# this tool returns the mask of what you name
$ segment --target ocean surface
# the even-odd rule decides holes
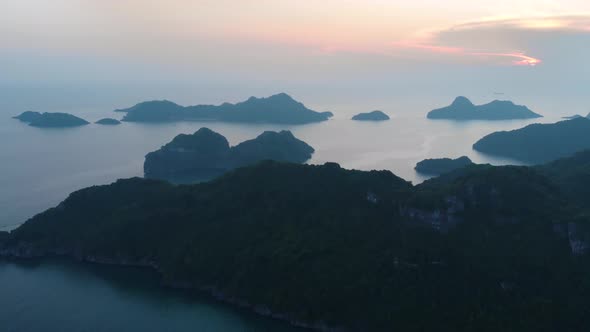
[[[217,122],[188,122],[157,124],[125,123],[118,126],[107,126],[92,124],[83,127],[48,129],[35,128],[12,118],[10,114],[0,113],[0,230],[12,229],[36,214],[56,205],[67,197],[69,193],[90,186],[110,183],[120,178],[142,176],[144,156],[162,146],[181,133],[192,133],[202,127],[207,127],[227,137],[232,145],[254,138],[266,130],[291,130],[295,136],[313,146],[316,151],[309,163],[320,164],[330,161],[339,163],[342,167],[361,170],[386,169],[407,180],[418,183],[426,179],[414,171],[415,164],[425,158],[469,156],[474,162],[499,165],[519,163],[484,155],[472,150],[472,144],[482,137],[495,131],[515,129],[534,122],[553,122],[559,119],[549,117],[533,120],[503,121],[486,122],[482,121],[460,122],[425,119],[425,112],[390,113],[392,120],[383,122],[368,122],[350,121],[350,114],[337,113],[333,119],[325,122],[299,126],[283,126],[263,124],[232,124]],[[107,111],[86,111],[70,112],[93,122],[106,116],[120,118],[124,114]]]
[[[200,294],[189,294],[160,287],[158,276],[139,269],[102,266],[58,260],[12,262],[0,260],[0,331],[5,332],[128,332],[132,331],[151,332],[222,332],[296,332],[301,330],[282,322],[269,319],[212,300]]]
[[[564,114],[531,108],[543,114],[554,114],[543,119],[487,122],[483,121],[460,122],[425,119],[429,106],[411,106],[403,111],[383,110],[393,118],[385,122],[359,122],[349,120],[358,108],[344,106],[340,108],[312,107],[320,111],[334,110],[335,117],[327,122],[298,126],[282,126],[263,124],[232,124],[216,122],[190,122],[155,124],[125,123],[118,126],[104,126],[93,124],[83,127],[64,129],[43,129],[31,127],[12,118],[24,109],[13,113],[0,112],[0,230],[10,230],[36,214],[61,202],[73,191],[90,186],[110,183],[120,178],[142,176],[143,156],[168,142],[180,133],[192,133],[202,127],[208,127],[226,136],[232,145],[255,137],[266,130],[289,130],[316,149],[311,164],[335,162],[346,168],[365,170],[386,169],[407,180],[418,183],[427,179],[412,170],[418,161],[427,158],[468,156],[475,162],[499,165],[520,163],[477,153],[470,147],[480,138],[495,131],[516,129],[535,122],[556,122],[562,116],[577,113],[572,110],[559,110]],[[58,331],[291,331],[289,326],[207,300],[202,300],[158,287],[157,277],[145,275],[144,271],[56,262],[18,263],[0,261],[0,331]],[[93,122],[105,116],[119,118],[123,115],[106,109],[54,110],[48,109],[42,111],[66,111]]]

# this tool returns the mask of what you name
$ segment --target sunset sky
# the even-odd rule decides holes
[[[495,80],[495,86],[503,84],[496,74],[510,75],[511,87],[522,90],[523,85],[550,90],[551,86],[544,86],[538,81],[553,80],[584,84],[590,71],[586,62],[590,52],[590,1],[584,0],[444,0],[387,1],[383,0],[53,0],[4,0],[0,4],[0,85],[19,94],[49,86],[62,93],[73,92],[81,86],[100,87],[107,85],[137,91],[126,97],[119,93],[117,99],[178,97],[188,102],[209,96],[212,102],[225,97],[218,90],[226,88],[226,95],[246,95],[290,89],[305,95],[315,86],[336,85],[354,90],[361,80],[401,85],[391,81],[392,76],[405,75],[413,88],[429,77],[438,82],[452,71],[460,78],[470,73]],[[458,90],[465,80],[456,82]],[[185,93],[199,89],[190,97]],[[572,86],[572,93],[582,89]]]

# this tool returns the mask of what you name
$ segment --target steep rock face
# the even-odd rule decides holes
[[[127,109],[115,110],[127,113],[122,121],[149,122],[157,122],[210,120],[231,122],[258,123],[301,124],[325,121],[333,115],[329,112],[317,112],[307,108],[301,103],[295,100],[285,93],[282,93],[265,98],[252,97],[245,101],[235,104],[225,103],[218,106],[212,105],[181,106],[169,101],[156,101],[144,102]]]
[[[537,217],[547,219],[547,215],[553,215],[559,220],[560,207],[564,204],[563,198],[558,195],[559,191],[555,185],[529,168],[508,166],[504,167],[494,167],[487,165],[472,165],[424,182],[416,187],[416,191],[402,208],[402,214],[407,216],[411,219],[428,224],[437,229],[446,231],[463,221],[467,222],[477,216],[478,222],[486,223],[493,227],[506,224],[516,224],[525,225]],[[552,229],[552,220],[547,220],[544,227]]]
[[[583,255],[587,253],[590,246],[590,233],[587,225],[581,225],[575,222],[571,222],[567,224],[567,236],[570,246],[571,250],[573,254],[579,256]],[[584,230],[581,228],[587,228]]]
[[[496,132],[488,135],[479,140],[473,145],[473,149],[489,154],[505,157],[530,163],[537,164],[548,162],[561,158],[568,157],[576,153],[590,148],[590,119],[584,118],[575,118],[575,119],[563,121],[551,124],[533,124],[517,130]]]
[[[487,104],[481,105],[474,105],[468,98],[460,96],[456,98],[451,105],[443,108],[433,110],[426,115],[430,119],[474,120],[496,120],[525,119],[538,118],[542,116],[532,111],[525,106],[517,105],[510,101],[503,101],[495,100]]]
[[[302,163],[310,159],[314,149],[302,141],[294,137],[290,131],[273,132],[267,131],[255,138],[241,143],[231,148],[226,138],[221,135],[206,128],[202,128],[193,135],[179,135],[171,142],[164,146],[160,150],[147,154],[144,166],[144,173],[147,178],[164,179],[179,183],[186,183],[204,181],[218,176],[232,169],[257,163],[263,160],[272,160],[285,162]]]
[[[35,256],[54,252],[101,263],[142,264],[156,267],[168,284],[212,290],[239,303],[246,303],[262,314],[274,313],[310,325],[339,326],[358,331],[388,331],[401,328],[405,331],[461,331],[488,330],[491,325],[516,330],[535,331],[544,326],[566,326],[574,320],[573,329],[590,326],[586,319],[587,299],[590,294],[586,240],[583,222],[571,219],[579,215],[578,210],[568,210],[561,193],[549,179],[530,168],[475,165],[415,187],[387,171],[367,172],[345,170],[334,164],[319,166],[264,162],[257,165],[238,169],[207,184],[176,186],[158,181],[142,179],[120,180],[110,185],[87,188],[74,193],[58,206],[32,218],[8,236],[2,252]],[[474,318],[465,326],[465,315]]]

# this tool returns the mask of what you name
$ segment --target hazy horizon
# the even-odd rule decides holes
[[[0,0],[0,312],[0,330],[29,332],[184,331],[490,331],[590,330],[590,219],[590,65],[590,0]],[[218,107],[184,108],[157,100],[168,100],[181,105],[222,105]],[[267,100],[247,100],[287,93]],[[377,109],[385,113],[357,116]]]
[[[424,113],[432,107],[450,103],[456,95],[465,95],[480,103],[495,99],[509,99],[541,109],[541,113],[570,114],[590,111],[587,95],[590,71],[584,61],[590,54],[590,3],[583,1],[457,1],[424,1],[409,3],[402,1],[290,1],[126,1],[25,0],[3,2],[0,6],[0,87],[0,108],[5,116],[31,109],[42,111],[62,110],[80,114],[85,109],[124,107],[144,100],[168,99],[184,104],[236,102],[253,95],[261,97],[284,91],[312,107],[329,108],[338,114],[340,108],[387,108],[392,112],[403,111],[417,99],[433,99],[421,107]]]

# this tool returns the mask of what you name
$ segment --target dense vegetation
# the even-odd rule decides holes
[[[145,178],[164,179],[176,183],[193,183],[212,179],[232,169],[243,166],[251,165],[264,160],[269,160],[298,163],[302,163],[310,159],[314,151],[312,147],[297,138],[289,131],[274,132],[266,131],[254,139],[245,141],[231,148],[225,137],[207,128],[202,128],[191,135],[181,134],[177,136],[169,143],[158,150],[146,155],[144,166]]]
[[[590,208],[590,178],[590,152],[585,151],[577,153],[571,157],[557,160],[550,163],[535,167],[539,172],[551,178],[560,188],[566,188],[563,193],[571,204],[576,204],[578,207],[586,209]]]
[[[31,126],[38,127],[72,127],[81,126],[89,124],[89,122],[85,120],[70,114],[66,113],[43,113],[27,111],[19,115],[14,117],[14,118],[27,123]]]
[[[481,105],[474,105],[470,100],[465,97],[457,97],[451,105],[443,108],[433,110],[426,115],[430,119],[442,119],[465,120],[498,120],[521,119],[538,118],[542,116],[532,111],[525,106],[517,105],[510,101],[503,101],[495,100],[487,104]]]
[[[456,159],[445,158],[433,159],[426,159],[416,164],[415,170],[420,173],[434,175],[438,175],[450,172],[457,169],[474,164],[467,156],[463,156]]]
[[[265,98],[258,98],[252,97],[246,101],[235,104],[225,103],[219,106],[211,105],[201,105],[184,107],[169,101],[152,101],[140,103],[130,108],[115,110],[119,112],[127,112],[122,121],[145,122],[162,122],[196,120],[213,120],[231,122],[297,124],[302,124],[325,121],[333,115],[329,112],[317,112],[309,109],[286,94],[282,93]]]
[[[85,259],[109,259],[120,262],[149,262],[158,267],[165,280],[200,288],[211,287],[231,298],[289,315],[290,319],[362,331],[579,331],[590,329],[590,263],[584,246],[589,230],[582,209],[588,206],[584,200],[571,205],[568,198],[576,194],[577,187],[559,177],[569,173],[588,186],[588,166],[579,172],[577,160],[569,160],[540,170],[524,167],[470,166],[415,186],[386,171],[365,172],[345,170],[334,164],[315,166],[267,162],[233,171],[211,182],[188,186],[175,186],[161,181],[138,179],[121,180],[107,186],[96,186],[73,193],[60,205],[32,218],[3,240],[4,254],[27,256],[59,254]],[[578,159],[590,160],[590,152]]]
[[[582,117],[550,124],[533,124],[517,130],[496,132],[486,136],[474,144],[473,148],[478,151],[486,153],[510,158],[536,164],[543,163],[570,156],[577,152],[590,149],[590,119]]]
[[[390,119],[390,117],[386,114],[381,111],[376,110],[371,112],[358,114],[352,117],[352,120],[365,121],[385,121]]]

